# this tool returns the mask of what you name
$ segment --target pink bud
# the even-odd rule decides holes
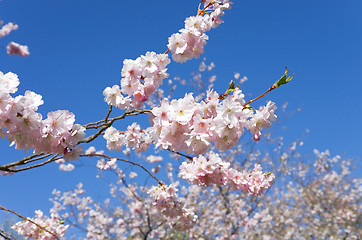
[[[139,90],[137,90],[133,95],[134,99],[139,102],[144,102],[147,100],[147,96],[144,94],[145,93]]]
[[[253,135],[253,139],[256,141],[259,141],[261,136],[261,133],[259,132]]]

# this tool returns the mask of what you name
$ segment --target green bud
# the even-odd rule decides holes
[[[235,87],[234,81],[232,79],[230,83],[230,84],[227,90],[228,93],[230,93],[234,91]]]
[[[288,72],[289,72],[285,66],[285,72],[283,76],[276,82],[276,87],[280,87],[278,86],[288,83],[292,78],[293,80],[294,75],[292,76],[287,77]]]

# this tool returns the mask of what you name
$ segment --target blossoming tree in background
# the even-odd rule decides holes
[[[195,212],[197,219],[190,228],[185,225],[185,218],[180,221],[172,221],[172,217],[168,216],[169,208],[161,212],[154,208],[155,203],[147,196],[147,189],[132,179],[133,173],[128,174],[113,163],[109,169],[103,169],[101,175],[106,171],[114,173],[117,180],[109,185],[110,197],[100,202],[89,196],[80,183],[75,190],[63,192],[54,189],[52,201],[54,205],[52,211],[60,215],[72,226],[75,236],[84,236],[88,239],[249,239],[360,239],[361,233],[360,225],[361,217],[360,205],[361,197],[361,179],[353,175],[353,160],[343,159],[339,156],[331,157],[329,151],[321,152],[315,150],[316,157],[311,157],[307,160],[298,152],[303,143],[300,139],[285,147],[282,138],[267,136],[269,150],[249,143],[240,143],[237,148],[222,156],[227,162],[231,162],[236,169],[248,168],[258,162],[271,168],[276,175],[273,185],[267,193],[257,196],[235,191],[231,185],[206,187],[197,185],[180,185],[173,177],[181,172],[170,163],[166,164],[169,179],[174,186],[178,186],[183,197],[174,207],[186,203],[192,211],[184,215],[192,221]],[[153,170],[158,172],[162,159],[149,156],[148,161],[156,165]],[[168,187],[166,196],[172,196],[176,193]]]
[[[276,120],[276,105],[270,101],[264,106],[255,109],[250,105],[268,92],[292,80],[286,68],[283,76],[257,98],[247,101],[241,89],[232,81],[221,94],[209,88],[204,94],[196,96],[191,92],[179,99],[165,98],[160,87],[169,76],[167,66],[171,63],[170,54],[175,62],[182,63],[200,56],[208,39],[207,32],[221,24],[224,11],[230,8],[230,1],[202,0],[196,16],[188,17],[185,21],[185,27],[169,37],[166,53],[148,52],[134,60],[128,59],[123,61],[121,84],[108,87],[102,92],[110,109],[104,119],[83,125],[75,124],[75,115],[65,109],[48,113],[45,119],[37,110],[43,103],[42,96],[27,90],[24,95],[14,96],[20,83],[16,73],[0,73],[0,134],[19,150],[32,151],[31,155],[23,159],[0,166],[1,174],[7,175],[43,166],[52,162],[59,162],[61,170],[71,170],[75,167],[68,161],[89,157],[98,158],[97,168],[113,171],[117,178],[110,191],[112,198],[101,204],[85,195],[81,183],[73,192],[54,191],[54,207],[49,218],[37,210],[35,218],[26,218],[18,214],[23,220],[12,227],[25,238],[42,239],[58,239],[63,237],[70,225],[82,228],[86,233],[86,239],[169,238],[212,238],[227,239],[253,236],[250,230],[260,225],[265,227],[276,219],[272,213],[273,206],[267,205],[255,211],[263,201],[262,194],[272,186],[275,177],[282,173],[288,175],[286,164],[276,164],[266,157],[256,160],[260,156],[249,154],[255,160],[242,163],[233,160],[239,151],[239,139],[249,131],[254,141],[262,139],[262,130],[271,126],[271,122]],[[134,151],[139,154],[149,151],[151,145],[158,150],[167,151],[184,160],[176,167],[166,163],[168,182],[161,181],[157,174],[161,174],[159,165],[150,169],[137,162],[117,157],[118,151]],[[135,177],[134,172],[127,177],[117,162],[125,162],[141,168],[155,181],[151,186],[139,186],[136,181],[127,181]],[[115,124],[130,116],[149,115],[149,127],[144,129],[136,122],[120,130]],[[105,139],[108,150],[116,152],[108,154],[89,146],[85,152],[82,147],[100,137]],[[28,55],[27,48],[11,42],[8,47],[8,54]],[[0,31],[4,36],[18,27],[14,24],[6,24]],[[261,162],[271,165],[275,173],[262,171]],[[185,186],[174,178],[174,174],[191,184]],[[147,156],[149,162],[161,161],[159,157]],[[345,204],[355,210],[350,197]],[[348,211],[352,222],[357,218]],[[11,239],[11,235],[2,234],[4,238]],[[1,209],[17,214],[2,206]]]

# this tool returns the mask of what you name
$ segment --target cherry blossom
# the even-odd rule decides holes
[[[18,25],[14,23],[10,23],[12,22],[8,23],[3,26],[2,27],[0,30],[0,38],[1,38],[9,34],[10,34],[11,31],[16,30],[18,29]]]
[[[7,53],[10,55],[18,55],[24,57],[28,56],[30,54],[29,51],[28,46],[24,45],[20,45],[20,44],[14,42],[10,42],[7,47]]]
[[[224,10],[230,8],[230,2],[227,0],[221,1],[223,2],[214,1],[213,4],[209,5],[210,1],[205,1],[204,5],[209,7],[205,10],[211,10],[211,14],[206,14],[195,16],[188,17],[185,21],[185,28],[178,31],[181,33],[176,33],[172,35],[169,39],[168,47],[172,53],[172,57],[174,61],[182,63],[193,58],[198,58],[204,51],[204,47],[209,37],[204,33],[208,31],[213,27],[217,27],[223,21],[219,18],[224,15]]]
[[[19,95],[14,98],[9,94],[15,93],[19,84],[19,80],[17,74],[9,73],[4,74],[0,71],[0,84],[1,88],[0,93],[0,127],[5,129],[6,137],[17,150],[24,149],[27,151],[32,148],[37,153],[56,153],[64,156],[65,159],[77,159],[82,152],[82,146],[76,146],[79,141],[85,137],[85,128],[78,124],[74,124],[75,118],[74,114],[66,110],[60,110],[48,113],[47,117],[44,121],[41,114],[36,112],[39,106],[44,103],[41,96],[31,91],[27,90],[24,95]]]
[[[28,221],[18,222],[11,228],[18,232],[18,234],[23,235],[24,237],[42,240],[50,240],[59,238],[63,237],[69,226],[70,225],[64,225],[61,220],[59,216],[53,213],[51,214],[51,218],[43,216],[43,212],[40,210],[35,211],[36,215],[32,222]],[[33,224],[34,221],[37,225]],[[38,227],[41,226],[42,228]],[[46,229],[47,231],[43,230]]]
[[[180,168],[179,177],[190,181],[195,184],[202,186],[210,186],[214,184],[220,186],[224,186],[229,184],[235,189],[250,193],[252,195],[259,195],[266,189],[270,187],[275,175],[271,173],[269,175],[262,173],[260,164],[256,164],[254,169],[251,173],[237,171],[236,169],[230,167],[230,163],[223,161],[217,153],[210,152],[207,159],[204,155],[193,158],[189,163],[183,162]]]

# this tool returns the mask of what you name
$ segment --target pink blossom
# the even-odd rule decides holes
[[[62,171],[73,171],[75,167],[73,164],[69,163],[67,164],[60,164],[59,166],[59,170]]]
[[[123,145],[125,145],[125,139],[121,135],[117,129],[113,127],[109,127],[105,132],[104,137],[107,141],[107,148],[110,150],[115,150],[120,151]]]
[[[148,193],[154,200],[153,204],[158,208],[161,213],[168,217],[172,219],[172,225],[175,229],[184,231],[193,227],[196,222],[197,216],[193,211],[185,207],[185,205],[178,197],[177,193],[176,184],[172,184],[168,186],[159,184],[158,186],[155,186],[149,189]]]
[[[43,120],[41,114],[36,112],[39,106],[43,104],[42,96],[27,90],[24,96],[20,95],[13,98],[8,93],[15,93],[19,84],[19,80],[16,74],[10,73],[4,74],[0,71],[0,127],[6,129],[5,133],[6,137],[16,149],[25,149],[26,152],[33,147],[35,153],[48,153],[67,154],[72,160],[76,157],[75,153],[80,153],[81,151],[79,147],[72,152],[72,148],[85,136],[85,128],[77,124],[73,125],[75,119],[74,114],[67,111],[58,111],[48,113],[48,118]]]
[[[166,66],[170,63],[170,61],[167,54],[157,54],[153,52],[147,52],[146,54],[139,57],[135,60],[127,59],[123,61],[123,66],[121,74],[122,75],[120,91],[127,96],[126,98],[122,97],[117,87],[113,86],[114,90],[108,88],[104,91],[105,101],[109,104],[120,107],[122,109],[127,109],[130,105],[134,108],[139,108],[143,106],[143,102],[147,101],[148,99],[162,83],[162,80],[168,77]],[[133,102],[128,98],[133,97]],[[125,106],[127,102],[127,107]],[[116,99],[120,98],[120,100]]]
[[[24,57],[28,56],[30,53],[28,48],[29,47],[25,45],[21,45],[19,44],[14,42],[10,42],[7,47],[7,53],[10,55],[18,55]]]
[[[147,101],[147,97],[145,93],[143,92],[145,91],[137,90],[133,95],[134,100],[136,100],[138,102],[143,102]]]
[[[205,14],[192,17],[188,17],[185,21],[185,28],[178,31],[181,33],[176,33],[171,35],[168,40],[169,41],[168,45],[167,45],[172,54],[172,57],[174,61],[182,63],[193,58],[198,58],[204,51],[204,46],[209,37],[204,33],[211,29],[211,27],[216,27],[223,21],[219,18],[224,14],[223,10],[230,8],[230,4],[226,1],[224,1],[223,4],[216,2],[206,10],[211,10],[205,12]],[[208,5],[207,1],[203,4]]]
[[[11,31],[16,30],[18,29],[18,25],[14,23],[10,23],[12,22],[8,23],[1,28],[0,31],[0,38],[1,38],[9,34],[10,34]],[[1,21],[0,23],[1,25]]]
[[[209,158],[204,157],[206,156],[200,155],[197,157],[193,158],[192,162],[187,163],[183,162],[180,168],[179,178],[180,177],[202,186],[210,186],[217,183],[224,186],[227,182],[227,177],[222,174],[227,171],[229,164],[222,161],[220,157],[216,154],[210,152]]]
[[[53,213],[52,213],[50,218],[43,216],[43,212],[37,209],[35,218],[29,219],[31,220],[44,228],[49,231],[45,231],[29,221],[25,220],[17,223],[11,227],[14,230],[19,234],[24,236],[24,237],[42,240],[50,240],[58,238],[62,238],[68,229],[69,225],[65,225],[61,223],[61,220],[59,216]]]
[[[70,131],[72,127],[75,120],[75,118],[74,114],[66,110],[59,110],[57,111],[51,112],[47,114],[48,118],[44,120],[45,127],[44,128],[44,134],[50,134],[54,136],[64,133],[66,133]]]
[[[187,133],[185,134],[189,137],[188,138],[185,142],[187,148],[186,152],[188,153],[192,153],[196,155],[203,153],[212,146],[209,140],[210,139],[210,135],[206,133],[198,133],[194,131],[190,133],[189,134]]]
[[[132,172],[129,174],[129,178],[132,179],[136,177],[137,177],[138,174],[134,172]]]
[[[0,71],[0,92],[5,93],[14,93],[18,90],[17,87],[20,83],[17,75],[11,72],[4,74]]]
[[[164,159],[160,156],[149,155],[147,158],[147,161],[151,163],[154,163],[159,162],[163,160]]]
[[[276,107],[275,103],[269,101],[265,107],[260,109],[261,110],[256,110],[256,112],[247,123],[247,126],[250,130],[253,135],[254,140],[256,141],[260,140],[261,131],[263,128],[267,128],[271,126],[271,121],[275,121],[277,118],[275,114],[274,114]]]
[[[116,158],[113,158],[109,159],[106,163],[104,159],[102,159],[98,160],[97,164],[97,168],[101,170],[106,170],[111,168],[113,169],[117,168],[116,162],[117,160]]]
[[[191,120],[195,111],[196,106],[195,102],[191,92],[190,94],[186,94],[185,97],[177,100],[172,100],[171,103],[171,107],[172,111],[170,113],[170,117],[171,121],[177,121],[179,124],[184,125],[188,124]]]
[[[121,76],[127,79],[132,79],[136,80],[141,78],[142,70],[140,63],[140,58],[135,59],[137,60],[125,59],[123,62],[123,66],[121,74]]]
[[[82,146],[78,145],[74,147],[75,148],[70,149],[64,154],[64,158],[67,163],[70,160],[74,160],[78,159],[80,155],[84,153]]]
[[[107,104],[114,106],[117,106],[118,102],[118,99],[121,95],[121,91],[119,86],[118,85],[114,85],[112,88],[108,87],[103,91],[103,95],[105,96],[104,101],[108,103]]]
[[[198,157],[194,157],[191,162],[183,162],[180,168],[179,177],[201,186],[209,186],[214,185],[221,186],[229,184],[235,189],[238,189],[244,192],[247,192],[252,195],[260,195],[263,191],[271,186],[271,182],[275,179],[273,174],[267,174],[262,173],[260,164],[256,164],[254,169],[251,173],[241,172],[233,168],[230,168],[230,163],[223,161],[217,153],[210,152],[207,157],[200,155]]]
[[[90,146],[85,152],[85,154],[90,155],[92,155],[96,153],[96,150],[94,146]]]

